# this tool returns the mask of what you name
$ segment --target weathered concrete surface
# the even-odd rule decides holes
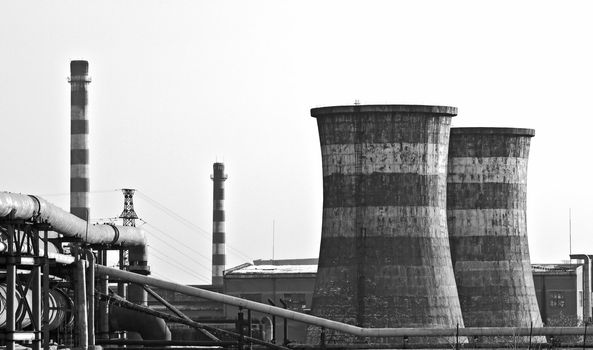
[[[401,106],[353,106],[318,108],[311,111],[312,116],[317,118],[322,152],[324,188],[323,222],[318,271],[312,305],[314,315],[363,327],[447,327],[464,326],[452,268],[446,222],[446,169],[450,122],[457,111],[452,107]],[[327,333],[327,341],[351,341],[342,335]],[[318,329],[309,329],[310,342],[319,342]],[[445,342],[444,338],[429,338],[415,340]]]
[[[542,323],[536,298],[529,255],[526,221],[526,195],[527,165],[530,141],[535,131],[528,129],[488,128],[451,128],[447,184],[447,215],[452,258],[465,326],[470,327],[529,327],[533,321],[533,327],[541,327]]]

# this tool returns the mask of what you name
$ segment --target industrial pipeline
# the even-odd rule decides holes
[[[141,229],[132,227],[109,225],[89,225],[87,221],[81,219],[48,202],[42,198],[37,196],[19,194],[7,192],[0,192],[0,217],[12,215],[14,219],[32,220],[40,222],[46,222],[51,225],[52,229],[61,234],[67,237],[80,238],[84,243],[127,247],[130,246],[146,246],[146,233]]]

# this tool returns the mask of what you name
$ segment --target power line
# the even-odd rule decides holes
[[[138,219],[140,220],[147,226],[151,227],[156,230],[160,233],[166,236],[180,245],[184,247],[187,247],[187,242],[181,242],[171,235],[160,229],[154,225],[142,219]],[[206,256],[198,251],[191,251],[194,252],[204,259],[209,262],[210,261],[209,257]],[[150,231],[145,229],[148,232],[153,234],[154,236],[153,237],[163,241],[163,240],[159,238],[156,234]],[[167,243],[169,242],[166,242],[169,246],[174,247],[171,245]]]
[[[55,193],[43,194],[39,194],[39,196],[44,197],[53,197],[70,195],[70,192],[64,192],[62,193]],[[116,190],[102,190],[90,191],[87,193],[92,194],[107,193],[117,191],[121,191],[118,189],[114,189]]]
[[[146,230],[147,232],[153,234],[152,238],[155,238],[184,256],[205,269],[209,272],[210,268],[199,262],[194,260],[194,257],[192,257],[186,254],[173,245],[167,242],[167,241],[160,238],[152,232],[148,230]],[[198,255],[201,256],[204,258],[202,255]]]
[[[142,191],[138,190],[135,192],[147,201],[147,202],[183,224],[188,227],[196,230],[202,234],[206,238],[210,239],[210,232],[209,232],[185,218],[181,216],[175,212],[159,202],[145,194]],[[227,242],[226,246],[242,259],[248,260],[248,261],[252,260],[248,255],[235,248],[231,246]]]
[[[171,257],[160,253],[156,250],[155,249],[151,249],[151,253],[156,255],[157,260],[159,260],[168,264],[171,266],[175,266],[183,270],[188,274],[192,276],[197,277],[200,279],[204,279],[204,278],[208,279],[209,277],[205,277],[195,271],[190,269],[182,263]]]

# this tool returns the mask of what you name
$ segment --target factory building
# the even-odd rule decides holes
[[[572,326],[577,325],[579,320],[583,320],[584,308],[584,293],[583,264],[562,263],[564,264],[536,264],[532,265],[536,296],[542,320],[547,326]]]
[[[286,302],[288,308],[306,313],[310,311],[317,271],[317,259],[288,259],[286,260],[256,260],[252,263],[245,263],[226,270],[224,278],[224,293],[254,301],[268,303],[270,299],[276,304],[281,306],[280,298]],[[545,326],[573,326],[583,319],[583,263],[563,263],[561,264],[535,264],[531,266],[538,306]],[[234,326],[237,317],[238,309],[234,307],[224,307],[223,304],[172,292],[159,290],[159,294],[163,296],[177,308],[192,319],[206,324]],[[282,318],[276,318],[276,334],[270,331],[272,317],[262,314],[252,313],[253,334],[281,343],[284,339],[284,327]],[[172,323],[169,325],[173,338],[186,340],[201,339],[201,335],[191,327]],[[287,339],[302,344],[306,341],[306,324],[288,320]],[[157,310],[166,311],[165,307],[149,297],[149,305]],[[209,286],[196,286],[215,291],[222,291]]]
[[[310,309],[317,268],[317,259],[286,259],[282,260],[256,260],[252,263],[246,263],[227,269],[224,275],[223,286],[219,287],[200,285],[195,287],[218,292],[252,301],[285,307],[291,310],[308,313]],[[154,290],[180,311],[195,321],[205,324],[230,329],[234,329],[239,311],[238,307],[226,306],[220,303],[165,290]],[[275,318],[264,314],[253,312],[251,316],[252,324],[252,335],[268,340],[273,340],[277,343],[285,341],[284,322],[282,318]],[[187,326],[170,323],[172,338],[182,340],[192,340],[203,339],[203,335],[194,329]],[[287,320],[287,337],[290,341],[305,342],[306,329],[305,324]],[[149,306],[156,310],[166,312],[167,308],[153,298],[149,297]],[[246,321],[248,315],[244,314]],[[274,333],[274,322],[276,325]]]

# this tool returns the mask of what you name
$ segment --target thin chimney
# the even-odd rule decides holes
[[[70,212],[81,219],[88,220],[90,216],[89,207],[89,164],[88,137],[88,117],[87,113],[88,97],[87,86],[91,81],[88,75],[88,61],[70,61],[70,67],[71,77],[68,79],[71,86],[71,169],[70,192]]]
[[[228,176],[224,172],[224,163],[213,163],[213,174],[211,178],[213,182],[213,215],[212,266],[212,285],[215,286],[222,287],[223,283],[223,273],[225,269],[226,262],[225,247],[225,230],[224,191],[224,183]]]

